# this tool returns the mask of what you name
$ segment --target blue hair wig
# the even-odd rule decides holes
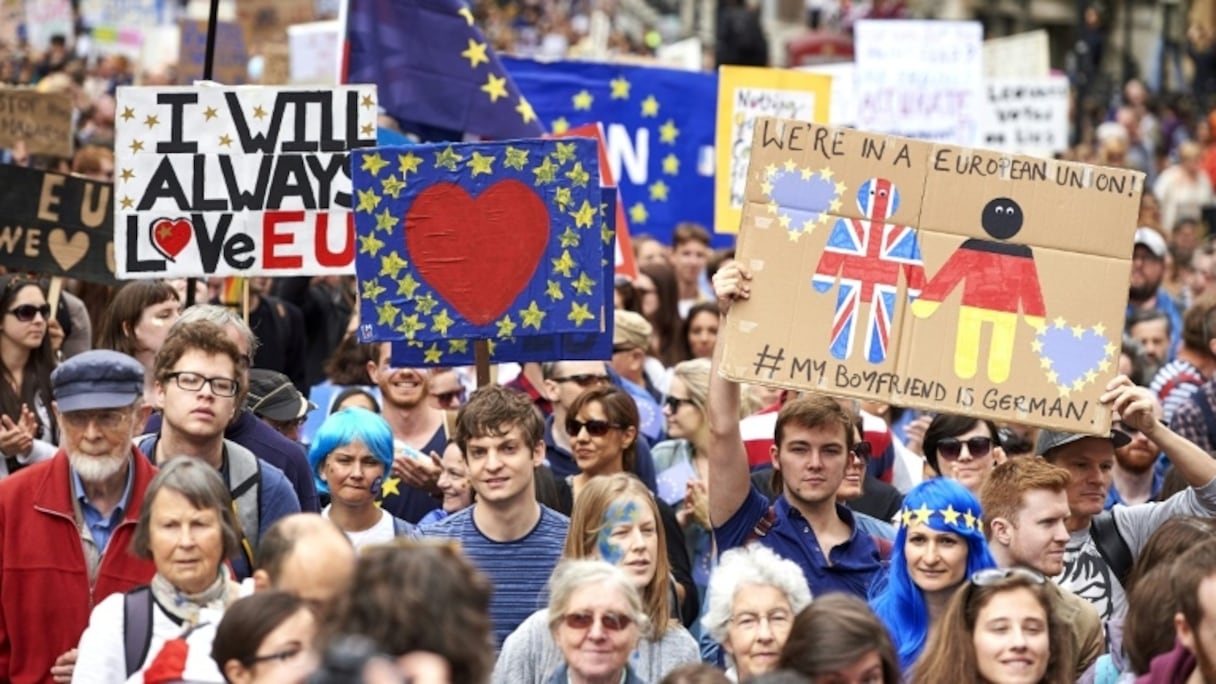
[[[363,408],[351,407],[329,415],[317,430],[311,444],[308,456],[318,491],[329,494],[328,486],[319,476],[320,468],[328,455],[336,449],[357,441],[361,443],[384,465],[386,475],[391,472],[394,455],[393,435],[387,422],[380,415]]]
[[[955,480],[940,477],[925,481],[910,490],[905,497],[899,527],[894,541],[888,571],[873,584],[870,593],[871,607],[886,626],[898,652],[902,668],[906,671],[913,665],[924,647],[930,629],[928,609],[922,590],[914,583],[908,569],[904,549],[910,523],[920,522],[928,511],[927,526],[933,530],[958,535],[967,545],[967,562],[963,583],[976,571],[996,566],[983,531],[981,506],[974,495]]]

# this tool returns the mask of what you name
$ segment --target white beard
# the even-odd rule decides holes
[[[103,482],[120,473],[128,461],[129,455],[125,453],[117,457],[82,456],[68,453],[69,462],[73,470],[78,474],[82,481],[92,483]]]

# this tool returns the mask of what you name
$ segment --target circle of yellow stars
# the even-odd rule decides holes
[[[963,511],[956,511],[951,503],[944,509],[930,509],[924,503],[917,509],[904,507],[897,517],[897,522],[908,528],[913,524],[923,524],[928,525],[934,515],[939,516],[946,525],[958,527],[961,517],[962,527],[983,533],[983,522],[981,517],[976,516],[970,508]]]
[[[782,165],[770,164],[763,170],[764,179],[761,185],[761,190],[769,199],[766,208],[769,214],[775,215],[780,226],[787,231],[791,241],[796,241],[803,235],[808,235],[821,225],[826,225],[834,214],[838,214],[841,208],[840,198],[847,189],[842,181],[833,181],[833,172],[828,166],[816,171],[808,166],[800,167],[792,159],[785,161]],[[796,225],[793,216],[780,205],[773,196],[774,185],[778,175],[797,174],[802,181],[812,181],[818,176],[820,181],[832,184],[833,198],[826,209],[816,214],[813,219],[808,218]]]
[[[1119,350],[1118,346],[1108,341],[1103,348],[1103,356],[1094,368],[1090,369],[1081,377],[1068,384],[1060,383],[1058,374],[1053,368],[1053,359],[1043,356],[1044,338],[1049,329],[1068,330],[1074,338],[1080,340],[1088,330],[1100,337],[1105,338],[1106,327],[1100,323],[1088,328],[1077,325],[1070,326],[1063,317],[1057,317],[1049,323],[1036,321],[1032,322],[1038,332],[1031,345],[1033,350],[1040,358],[1040,367],[1045,371],[1048,382],[1057,387],[1060,397],[1067,397],[1074,392],[1080,392],[1089,384],[1097,380],[1100,373],[1108,372]]]

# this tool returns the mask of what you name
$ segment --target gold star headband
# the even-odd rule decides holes
[[[981,517],[975,515],[970,508],[960,512],[955,510],[951,504],[945,509],[929,509],[923,502],[921,507],[915,510],[905,507],[900,512],[896,522],[907,528],[914,523],[928,524],[934,515],[939,515],[945,524],[958,526],[960,516],[963,521],[963,527],[973,529],[978,532],[983,532],[983,522]]]

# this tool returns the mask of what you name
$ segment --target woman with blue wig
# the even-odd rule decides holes
[[[905,495],[887,574],[876,581],[870,592],[870,602],[874,611],[886,626],[898,652],[902,668],[907,671],[920,655],[932,626],[943,613],[952,595],[975,571],[996,566],[983,533],[982,513],[978,500],[963,486],[953,479],[935,478],[917,485]]]
[[[392,432],[384,417],[362,408],[347,408],[328,416],[314,435],[309,452],[309,461],[315,476],[318,492],[329,495],[330,503],[321,513],[342,529],[356,548],[387,542],[398,536],[414,536],[414,527],[381,509],[377,504],[385,478],[391,474],[394,452]]]

